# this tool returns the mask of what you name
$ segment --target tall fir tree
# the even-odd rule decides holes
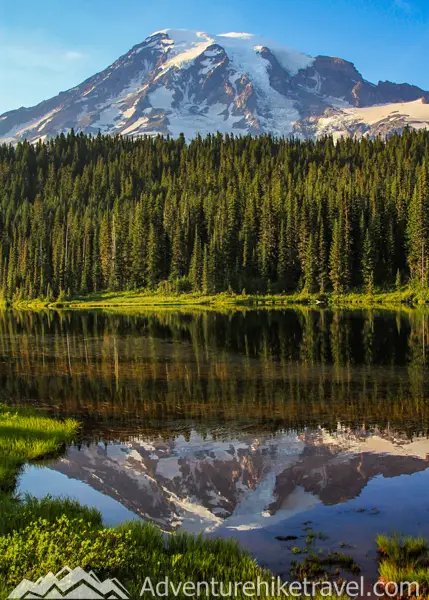
[[[408,234],[408,260],[411,276],[415,282],[418,282],[423,288],[427,282],[428,275],[429,239],[429,191],[428,168],[426,162],[417,170],[417,178],[412,199],[409,207],[408,224],[407,232]]]

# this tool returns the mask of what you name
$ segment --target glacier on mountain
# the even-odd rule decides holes
[[[48,139],[72,129],[89,134],[120,134],[130,136],[153,135],[170,135],[176,137],[183,133],[188,140],[199,134],[232,133],[237,135],[271,133],[277,136],[293,136],[304,139],[330,134],[336,137],[387,136],[408,126],[419,129],[429,126],[429,93],[412,85],[380,82],[376,85],[366,81],[352,64],[342,59],[326,56],[313,57],[253,34],[232,32],[214,35],[196,31],[166,29],[152,34],[104,70],[77,86],[33,107],[14,110],[0,116],[0,142],[15,143],[27,139],[31,142]]]

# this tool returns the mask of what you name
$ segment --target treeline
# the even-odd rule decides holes
[[[152,138],[90,137],[69,133],[46,143],[0,146],[0,289],[5,298],[59,297],[100,291],[145,288],[164,291],[200,291],[208,294],[230,289],[237,292],[279,292],[300,289],[322,293],[331,290],[338,294],[363,285],[371,293],[375,285],[398,284],[407,280],[426,287],[429,274],[429,132],[407,130],[401,135],[394,135],[388,140],[342,140],[335,144],[329,137],[314,142],[257,137],[210,136],[192,141]]]

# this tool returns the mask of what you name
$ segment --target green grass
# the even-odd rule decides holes
[[[37,310],[47,308],[56,309],[127,308],[176,307],[182,306],[207,308],[260,307],[267,308],[298,305],[326,305],[336,307],[348,306],[364,308],[376,306],[389,307],[397,307],[403,305],[429,304],[429,290],[413,288],[409,286],[403,286],[399,289],[394,288],[378,289],[371,295],[360,290],[337,296],[332,293],[323,294],[313,294],[303,291],[286,294],[253,294],[226,292],[213,295],[204,295],[200,293],[171,293],[167,294],[145,290],[94,293],[86,296],[77,296],[69,300],[64,300],[57,302],[42,299],[17,301],[12,305],[16,308]]]
[[[87,571],[94,571],[101,580],[116,577],[128,590],[132,598],[153,598],[152,593],[140,594],[145,579],[149,576],[154,586],[168,578],[176,586],[189,582],[209,582],[213,579],[227,586],[236,582],[257,582],[258,578],[271,584],[272,573],[259,567],[255,561],[232,540],[208,539],[181,533],[166,535],[153,525],[136,521],[112,528],[104,527],[83,509],[81,514],[69,515],[71,509],[69,501],[63,506],[64,516],[54,516],[61,507],[58,501],[53,509],[48,507],[51,501],[45,501],[43,511],[41,505],[35,507],[34,521],[13,526],[8,534],[0,535],[0,598],[6,598],[13,588],[25,578],[35,581],[49,572],[56,573],[66,565],[72,569],[79,566]],[[266,594],[266,589],[262,585],[260,598],[278,598]],[[248,598],[239,587],[236,599]],[[182,590],[175,597],[182,599],[189,597]]]
[[[427,540],[421,537],[417,538],[407,537],[396,535],[389,537],[385,535],[379,535],[377,538],[377,543],[380,560],[379,568],[380,582],[387,584],[389,582],[415,582],[418,584],[421,597],[428,597],[429,589],[429,544]]]
[[[251,557],[234,542],[220,539],[205,539],[184,534],[165,535],[155,526],[136,521],[113,528],[103,527],[92,515],[84,514],[71,516],[69,500],[62,508],[57,500],[54,508],[49,509],[49,501],[45,501],[43,511],[40,505],[35,507],[34,520],[28,523],[15,521],[14,528],[8,533],[0,536],[0,588],[7,595],[24,577],[34,581],[50,572],[56,573],[66,565],[73,569],[79,566],[89,572],[93,570],[102,579],[116,577],[127,587],[133,598],[138,598],[145,578],[150,577],[154,585],[168,576],[175,585],[189,581],[194,582],[217,580],[225,583],[237,581],[256,581],[258,576],[270,581],[271,573],[262,570]],[[54,516],[59,510],[65,513],[60,516]],[[40,516],[41,512],[47,513],[44,518]],[[186,598],[182,593],[177,598]],[[246,597],[239,593],[238,598]],[[148,594],[142,597],[152,597]]]
[[[75,420],[56,421],[50,418],[38,414],[30,410],[13,410],[0,404],[0,492],[12,491],[16,484],[16,478],[24,463],[33,461],[57,454],[65,444],[75,436],[80,426]]]
[[[102,527],[102,522],[101,515],[97,509],[91,507],[83,506],[75,500],[67,498],[55,498],[48,496],[41,499],[36,498],[28,494],[22,497],[13,496],[8,494],[2,494],[0,497],[0,536],[4,536],[12,533],[16,531],[24,529],[34,522],[43,519],[51,523],[64,515],[71,519],[83,519],[85,523],[90,523],[97,527]]]
[[[385,535],[379,535],[377,538],[378,551],[380,555],[394,562],[399,566],[408,566],[418,564],[423,558],[429,561],[429,548],[427,540],[422,537],[415,538],[409,537],[403,537],[396,534],[390,537]]]

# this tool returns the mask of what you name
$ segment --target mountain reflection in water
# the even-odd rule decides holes
[[[340,430],[333,435],[320,429],[301,433],[279,433],[273,436],[256,437],[245,435],[227,439],[218,439],[193,432],[187,440],[182,436],[165,440],[161,438],[137,438],[125,444],[93,444],[79,448],[70,448],[66,456],[50,467],[70,477],[86,482],[96,489],[118,500],[137,515],[155,522],[168,531],[182,526],[188,531],[208,532],[222,526],[234,528],[257,528],[283,518],[290,512],[294,514],[316,504],[333,505],[358,497],[371,479],[380,475],[386,478],[408,475],[426,470],[429,466],[429,444],[424,438],[411,442],[375,434]],[[305,493],[295,507],[293,500],[298,489]]]
[[[233,535],[273,568],[284,550],[274,538],[294,531],[301,535],[302,522],[311,518],[326,530],[334,547],[342,535],[356,536],[355,547],[367,548],[378,531],[402,530],[406,533],[428,533],[425,493],[429,466],[427,349],[429,325],[427,312],[298,310],[216,312],[167,310],[125,315],[98,312],[0,313],[0,401],[41,407],[58,416],[73,415],[83,422],[82,440],[48,469],[84,483],[115,500],[140,517],[153,521],[169,532],[178,528],[215,535]],[[25,473],[20,481],[22,490],[34,492]],[[44,477],[47,493],[50,480]],[[398,506],[405,515],[398,517]]]

